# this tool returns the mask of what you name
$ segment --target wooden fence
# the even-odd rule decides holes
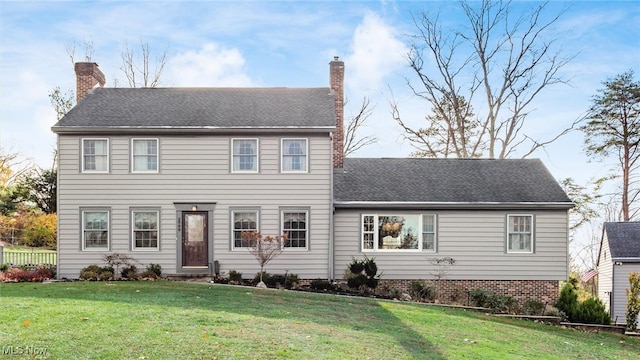
[[[20,251],[22,252],[9,251],[0,246],[0,264],[7,263],[5,264],[20,265],[38,265],[42,264],[53,265],[57,265],[57,252],[44,252],[39,250],[33,249],[30,251]]]

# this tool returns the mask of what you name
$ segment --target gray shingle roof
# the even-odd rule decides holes
[[[610,251],[612,259],[629,258],[640,258],[640,222],[609,222],[604,224]]]
[[[378,159],[370,158],[346,158],[343,170],[337,169],[334,174],[334,197],[339,206],[352,202],[369,202],[390,203],[394,202],[443,204],[466,203],[501,204],[534,203],[539,205],[545,203],[567,208],[571,207],[572,203],[560,186],[539,159],[510,159],[504,160],[480,159],[387,158]]]
[[[52,128],[56,132],[84,128],[92,129],[101,128],[244,128],[250,127],[255,128],[322,128],[335,126],[334,102],[329,88],[97,88],[87,96]]]

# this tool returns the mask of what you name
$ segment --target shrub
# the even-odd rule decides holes
[[[299,282],[297,274],[286,274],[286,278],[284,274],[276,274],[270,275],[265,273],[263,276],[263,280],[268,287],[272,288],[283,287],[289,289],[293,287]]]
[[[364,260],[360,261],[352,257],[352,261],[348,266],[349,273],[347,279],[347,285],[352,289],[362,290],[365,289],[372,289],[374,292],[379,282],[380,275],[378,273],[378,269],[374,258],[368,258],[365,254]]]
[[[543,315],[548,316],[553,316],[561,318],[561,319],[566,318],[566,314],[564,313],[554,306],[546,306],[544,311],[543,314]]]
[[[41,267],[31,270],[27,270],[19,268],[12,268],[4,272],[0,273],[0,281],[7,282],[39,282],[50,279],[52,278],[52,274],[50,269]]]
[[[388,296],[393,299],[400,299],[402,296],[402,290],[401,290],[397,288],[391,288],[388,293]]]
[[[161,265],[152,263],[151,263],[146,266],[146,272],[150,272],[154,274],[156,278],[160,278],[162,275],[162,269]]]
[[[409,292],[413,299],[427,301],[431,301],[435,300],[436,292],[434,285],[427,284],[422,281],[415,280],[410,283]]]
[[[242,277],[242,273],[239,272],[235,270],[230,270],[229,273],[229,280],[230,282],[239,284],[242,283],[243,278]]]
[[[566,315],[569,320],[573,321],[577,310],[578,304],[578,297],[577,293],[576,288],[573,282],[568,282],[563,285],[560,294],[555,306]]]
[[[0,264],[0,272],[3,272],[9,270],[11,268],[9,264]]]
[[[580,303],[579,304],[574,315],[573,322],[577,322],[591,324],[599,324],[608,325],[612,322],[609,314],[606,310],[604,305],[599,298],[591,297],[586,300]]]
[[[121,272],[122,279],[123,278],[132,280],[133,279],[137,279],[139,278],[137,268],[135,265],[129,265],[131,266],[124,267]]]
[[[109,280],[114,278],[114,271],[112,267],[108,266],[102,267],[97,266],[99,265],[92,264],[80,270],[80,279],[87,280]]]
[[[261,278],[265,285],[269,282],[269,278],[272,276],[270,274],[266,272],[261,272],[263,273],[258,272],[254,277],[253,281],[255,285],[261,281]],[[262,278],[261,276],[262,273]]]
[[[626,315],[626,326],[627,330],[631,331],[635,331],[638,327],[638,316],[640,313],[640,274],[634,272],[629,274],[629,281],[630,285],[628,289],[626,289],[627,300]]]
[[[328,280],[317,278],[318,279],[313,279],[310,284],[310,288],[316,290],[326,290],[331,291],[335,290],[335,286]]]
[[[476,306],[481,307],[488,308],[496,312],[506,312],[511,313],[518,310],[519,304],[515,298],[509,296],[496,294],[492,292],[481,289],[475,289],[469,292],[471,302]]]
[[[543,315],[545,310],[545,304],[539,301],[530,299],[525,302],[523,310],[525,315],[537,315],[535,316]]]

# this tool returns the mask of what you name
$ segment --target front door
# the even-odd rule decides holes
[[[195,211],[193,212],[183,212],[183,232],[182,236],[183,244],[182,255],[183,253],[182,265],[185,267],[208,267],[208,231],[207,227],[208,221],[208,213],[205,211]]]

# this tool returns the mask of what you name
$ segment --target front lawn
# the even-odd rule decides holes
[[[609,333],[590,333],[520,320],[500,318],[476,312],[420,304],[277,290],[167,281],[129,282],[106,282],[13,283],[0,285],[0,336],[3,353],[41,358],[62,359],[325,359],[579,359],[635,359],[640,353],[640,339]]]

